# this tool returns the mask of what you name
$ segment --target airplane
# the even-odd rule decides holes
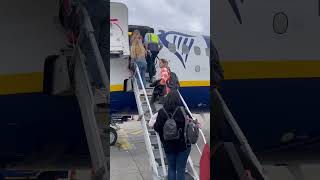
[[[313,1],[288,2],[254,1],[243,1],[232,0],[228,1],[212,1],[214,9],[212,19],[214,28],[212,32],[214,45],[218,51],[224,71],[225,79],[221,85],[221,93],[252,148],[262,164],[281,165],[287,165],[301,163],[319,163],[319,145],[320,129],[318,110],[320,103],[319,92],[320,86],[320,56],[317,45],[320,39],[318,35],[319,25],[319,10]]]
[[[172,71],[176,73],[179,79],[181,86],[180,91],[189,107],[194,112],[210,112],[210,103],[209,101],[210,93],[209,89],[210,85],[210,65],[209,61],[210,51],[210,37],[197,32],[193,32],[172,30],[167,28],[151,27],[139,25],[130,25],[126,27],[128,23],[128,15],[124,11],[122,14],[114,9],[111,9],[111,14],[110,21],[111,27],[110,31],[111,35],[111,52],[118,52],[122,47],[124,52],[122,57],[112,57],[110,60],[110,85],[110,100],[111,114],[121,115],[132,114],[137,114],[137,106],[135,100],[134,93],[126,90],[131,74],[129,68],[129,59],[127,58],[129,54],[129,36],[136,29],[140,31],[142,38],[149,30],[158,35],[159,41],[163,44],[163,48],[159,52],[157,56],[159,59],[163,58],[169,60],[169,65]],[[159,67],[156,63],[157,73],[159,73]],[[192,95],[196,92],[197,96]]]
[[[62,55],[61,49],[69,49],[69,44],[66,29],[61,25],[62,5],[57,6],[56,1],[38,1],[38,6],[26,1],[22,1],[18,4],[10,1],[1,1],[3,15],[9,23],[5,25],[0,36],[2,40],[0,43],[2,55],[0,70],[0,100],[1,104],[0,141],[0,166],[5,169],[24,169],[55,170],[68,169],[76,167],[83,168],[91,168],[91,163],[89,149],[77,97],[73,95],[53,95],[47,92],[52,90],[48,82],[48,76],[50,82],[50,70],[48,70],[48,64]],[[209,49],[208,36],[193,32],[176,31],[162,28],[154,29],[155,33],[159,35],[160,41],[164,44],[164,48],[159,52],[158,57],[169,59],[171,70],[178,75],[181,85],[181,93],[192,112],[198,112],[209,111],[209,88],[210,84]],[[124,91],[126,84],[126,79],[130,78],[127,61],[123,59],[111,59],[111,112],[117,114],[127,112],[136,112],[136,106],[133,93]],[[136,27],[143,32],[144,26]]]
[[[210,74],[209,59],[210,37],[206,35],[202,35],[201,33],[171,30],[166,28],[152,28],[147,26],[129,25],[129,32],[133,32],[133,30],[138,29],[143,37],[149,29],[159,36],[159,39],[163,45],[163,47],[159,52],[158,57],[159,59],[163,58],[169,60],[169,64],[171,71],[176,73],[179,79],[181,86],[180,91],[185,100],[192,112],[210,112],[210,103],[209,101],[210,93],[209,89],[210,85]],[[110,91],[111,95],[111,113],[118,114],[125,113],[123,114],[137,113],[137,106],[136,106],[133,92],[128,92],[124,91],[124,87],[126,87],[126,80],[130,78],[130,71],[128,68],[129,61],[117,58],[113,58],[110,63],[111,65],[111,81],[110,79],[111,87]],[[159,67],[156,63],[157,73],[159,73]],[[197,97],[193,95],[197,93]]]

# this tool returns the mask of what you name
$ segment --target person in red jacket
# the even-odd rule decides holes
[[[167,82],[170,77],[170,70],[168,66],[168,61],[164,59],[160,59],[159,64],[160,68],[161,68],[160,72],[161,76],[160,83],[161,85],[165,86],[164,95],[165,96],[170,92],[170,88],[167,86]]]
[[[155,113],[156,109],[154,104],[158,99],[161,103],[163,99],[170,91],[170,88],[168,88],[167,83],[167,82],[170,77],[170,70],[168,66],[168,61],[164,59],[160,59],[159,61],[159,65],[161,69],[160,72],[161,78],[157,80],[150,85],[150,87],[155,87],[154,89],[150,103],[153,112],[154,111]]]

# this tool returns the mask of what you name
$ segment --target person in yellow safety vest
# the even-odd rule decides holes
[[[157,35],[151,32],[151,30],[148,30],[148,33],[145,34],[144,41],[147,52],[148,50],[147,63],[148,71],[149,75],[150,83],[152,83],[154,78],[153,78],[156,73],[155,66],[155,60],[159,52],[162,48],[163,46]]]

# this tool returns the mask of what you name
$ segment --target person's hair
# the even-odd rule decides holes
[[[145,56],[146,51],[140,39],[139,38],[135,38],[132,43],[131,52],[132,58],[136,58],[138,57],[140,58]]]
[[[130,38],[131,39],[131,43],[132,45],[132,41],[137,38],[139,38],[140,35],[141,37],[140,32],[140,31],[136,29],[137,30],[134,30]]]
[[[179,94],[177,90],[171,90],[167,95],[164,100],[164,105],[162,106],[166,109],[165,110],[173,113],[177,107],[182,105],[182,104]]]
[[[167,69],[168,67],[168,61],[165,59],[160,59],[160,61],[164,64]]]
[[[140,34],[140,31],[136,29],[135,28],[134,33],[139,34]]]

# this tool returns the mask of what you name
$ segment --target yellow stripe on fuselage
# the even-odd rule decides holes
[[[41,72],[35,72],[31,73],[27,73],[4,75],[0,75],[0,95],[14,94],[23,93],[29,93],[42,92],[43,88],[43,73]]]
[[[111,85],[110,90],[110,92],[123,91],[124,87],[123,85],[119,84],[117,85]]]
[[[210,81],[208,80],[206,81],[180,81],[181,88],[182,87],[209,87],[210,85]],[[124,86],[119,84],[117,85],[111,85],[110,92],[124,91],[123,90]]]
[[[242,61],[238,60],[236,61],[226,61],[222,62],[224,70],[226,80],[253,79],[276,78],[309,78],[320,77],[320,60],[288,60],[274,61],[276,60],[268,61]],[[0,75],[0,95],[14,94],[21,93],[33,93],[42,92],[43,80],[43,72],[31,72],[33,73],[7,74]],[[181,81],[180,83],[182,87],[210,86],[210,81],[209,80],[205,81]],[[121,83],[116,85],[111,85],[110,90],[111,92],[122,91],[124,86]]]
[[[307,78],[320,77],[320,60],[296,60],[266,61],[242,61],[236,60],[238,61],[229,61],[221,62],[224,70],[225,80],[240,79],[253,79],[274,78]]]

